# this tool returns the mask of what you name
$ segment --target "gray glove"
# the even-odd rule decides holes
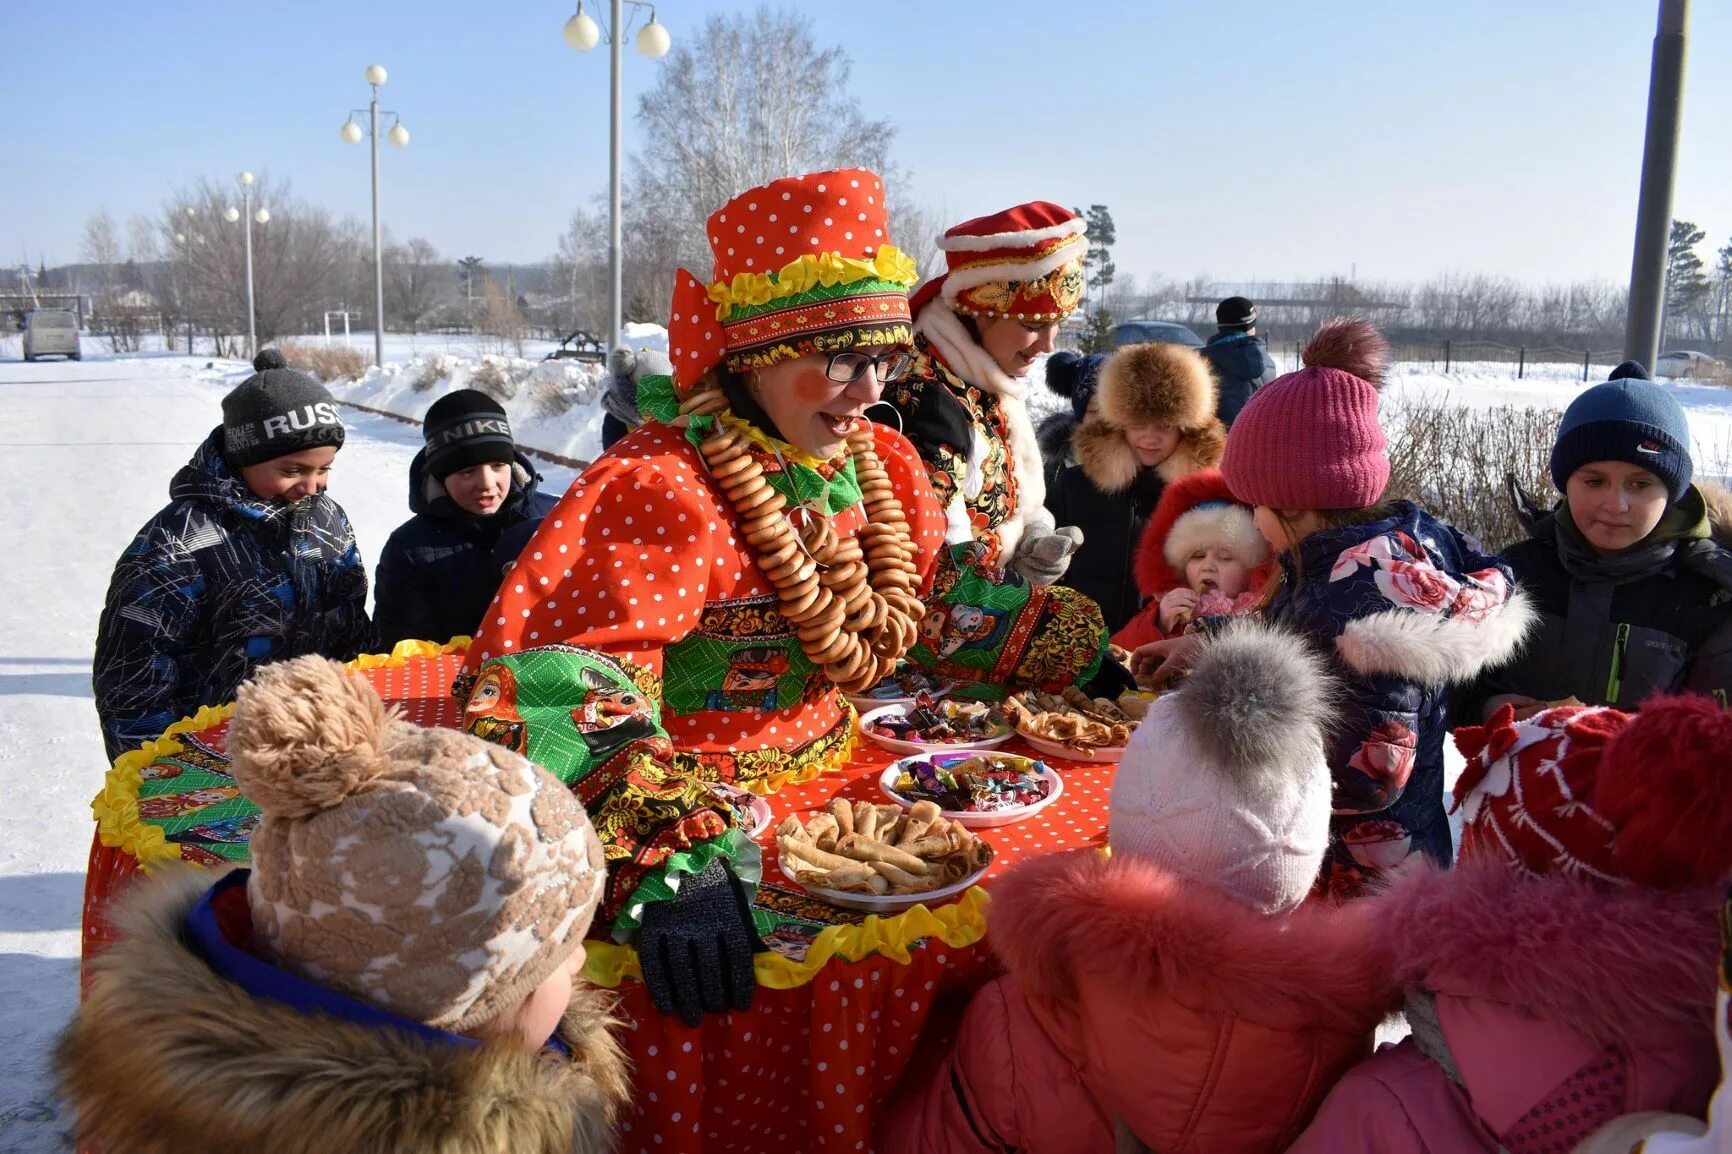
[[[1068,569],[1071,557],[1083,540],[1083,532],[1077,526],[1061,526],[1049,533],[1040,535],[1028,534],[1021,539],[1009,567],[1033,585],[1049,585],[1058,581]]]
[[[632,429],[642,423],[643,417],[638,408],[637,389],[639,381],[646,375],[671,375],[673,366],[666,354],[650,349],[635,350],[625,345],[611,352],[609,359],[609,378],[603,397],[604,409]]]

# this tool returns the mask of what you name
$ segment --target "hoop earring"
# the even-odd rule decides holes
[[[865,412],[869,413],[878,408],[886,408],[893,414],[896,420],[898,434],[904,433],[903,417],[899,408],[889,402],[881,400],[866,408]]]

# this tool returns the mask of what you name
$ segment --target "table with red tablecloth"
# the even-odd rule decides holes
[[[974,989],[994,972],[984,935],[986,895],[993,877],[1025,857],[1104,841],[1112,766],[1054,762],[1064,775],[1064,794],[1032,819],[981,831],[997,852],[983,884],[946,903],[889,916],[867,916],[819,904],[785,879],[776,863],[773,826],[790,813],[821,808],[833,795],[884,801],[877,778],[895,756],[862,739],[846,767],[768,797],[775,819],[762,835],[764,870],[757,904],[779,915],[782,925],[755,963],[759,988],[751,1011],[708,1016],[695,1029],[655,1011],[641,983],[634,950],[610,942],[590,941],[585,976],[620,992],[624,1038],[636,1068],[633,1112],[618,1137],[621,1151],[761,1151],[774,1148],[843,1152],[869,1149],[873,1114],[923,1044],[936,1002]],[[117,761],[93,807],[99,820],[86,883],[83,954],[88,958],[113,939],[106,908],[125,880],[163,860],[188,860],[215,867],[243,860],[252,817],[241,818],[223,750],[228,708],[202,710],[157,740]],[[404,643],[392,657],[368,657],[354,663],[407,719],[421,725],[455,725],[460,712],[448,689],[461,662],[461,647]]]

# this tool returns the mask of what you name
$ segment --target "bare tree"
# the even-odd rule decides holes
[[[558,315],[565,326],[597,333],[604,332],[608,321],[608,256],[605,242],[607,222],[605,211],[579,209],[573,213],[568,229],[560,238],[554,261],[553,282],[560,304]],[[628,296],[634,290],[648,297],[647,288],[640,278],[628,278]],[[633,261],[633,269],[647,268],[650,262]],[[629,251],[635,255],[640,251],[634,246]],[[669,297],[650,297],[664,302]]]
[[[675,264],[708,271],[710,255],[703,229],[707,216],[740,191],[782,176],[843,166],[872,167],[894,187],[887,154],[895,129],[886,121],[869,119],[849,89],[851,61],[841,46],[820,47],[807,15],[760,6],[752,12],[711,16],[688,44],[684,37],[638,108],[639,137],[648,143],[634,158],[627,224],[632,243],[628,251],[636,269],[627,293],[659,301],[670,300]]]
[[[433,244],[424,238],[413,238],[403,245],[392,245],[383,252],[386,296],[386,313],[393,323],[406,326],[413,335],[441,302],[450,284],[450,278],[443,258]]]

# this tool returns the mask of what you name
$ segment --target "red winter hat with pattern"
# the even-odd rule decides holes
[[[1510,706],[1501,707],[1486,726],[1460,729],[1456,740],[1469,762],[1454,792],[1463,817],[1462,861],[1493,860],[1532,876],[1559,874],[1615,885],[1635,884],[1667,890],[1719,886],[1732,870],[1732,715],[1704,695],[1650,699],[1635,716],[1605,707],[1559,706],[1517,723]]]
[[[1383,498],[1390,472],[1385,436],[1378,419],[1378,396],[1388,352],[1387,342],[1363,316],[1327,321],[1303,348],[1301,369],[1281,377],[1256,391],[1232,424],[1221,468],[1235,497],[1245,504],[1283,510],[1346,510],[1372,506]]]
[[[882,179],[865,169],[841,169],[776,180],[736,196],[708,218],[706,231],[714,254],[714,267],[707,282],[682,268],[677,273],[670,320],[670,353],[675,381],[682,396],[723,360],[736,372],[763,367],[807,353],[879,348],[913,343],[907,290],[919,279],[913,260],[890,243]]]
[[[1023,320],[1057,321],[1073,313],[1080,303],[1083,285],[1083,260],[1088,250],[1086,222],[1071,210],[1050,202],[1036,201],[966,221],[949,229],[938,241],[947,261],[947,273],[923,285],[912,300],[915,315],[938,295],[958,314],[980,317],[1007,317]]]

